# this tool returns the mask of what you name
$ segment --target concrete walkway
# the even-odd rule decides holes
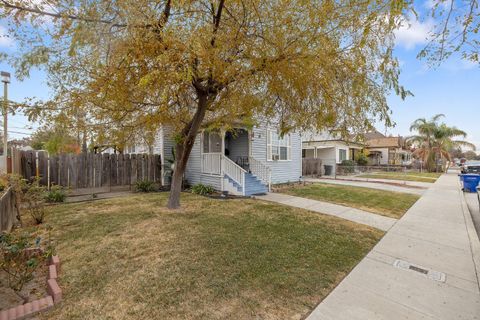
[[[480,243],[473,226],[472,220],[455,174],[447,174],[442,176],[402,218],[394,225],[374,248],[353,270],[317,307],[307,319],[312,320],[374,320],[432,319],[442,320],[465,319],[480,319],[480,293],[478,277],[480,273]]]
[[[323,178],[327,179],[342,180],[351,181],[376,182],[394,185],[402,185],[414,187],[418,187],[427,189],[431,187],[433,183],[415,181],[395,180],[391,179],[371,178],[363,178],[359,176],[336,176],[336,178],[332,177],[328,177],[324,176]]]
[[[395,185],[384,183],[380,183],[361,181],[336,180],[331,179],[315,178],[305,178],[305,181],[310,182],[328,183],[331,184],[351,186],[358,187],[362,187],[380,190],[398,192],[408,193],[418,195],[422,195],[426,189],[422,188],[415,188],[404,186]]]
[[[260,196],[256,196],[256,198],[291,206],[305,209],[329,215],[335,216],[358,223],[368,225],[379,229],[385,231],[389,230],[397,220],[393,218],[387,217],[372,213],[336,204],[299,197],[277,193],[269,193],[266,195]]]

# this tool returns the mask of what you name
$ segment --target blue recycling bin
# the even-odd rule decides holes
[[[480,175],[478,174],[460,174],[460,179],[463,183],[463,190],[467,192],[477,192],[477,186],[479,185],[480,181]]]

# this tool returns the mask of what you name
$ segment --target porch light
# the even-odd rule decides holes
[[[1,79],[2,82],[8,84],[6,83],[10,83],[10,73],[2,71],[0,74],[1,74],[1,78],[2,80]]]

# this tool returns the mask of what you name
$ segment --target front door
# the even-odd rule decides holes
[[[243,129],[236,129],[226,133],[225,136],[225,148],[224,152],[225,156],[229,158],[244,169],[248,170],[249,146],[249,134],[247,130]]]

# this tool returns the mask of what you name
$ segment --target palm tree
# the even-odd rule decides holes
[[[429,120],[422,118],[415,120],[410,127],[410,131],[417,131],[417,135],[413,135],[406,140],[417,146],[414,155],[421,159],[425,164],[428,171],[433,171],[438,170],[437,161],[441,159],[442,163],[444,159],[451,161],[451,157],[449,151],[455,148],[465,147],[475,150],[475,145],[466,141],[456,139],[460,137],[465,139],[467,135],[466,132],[455,127],[450,127],[443,123],[439,124],[439,120],[445,115],[441,114],[437,114]]]

